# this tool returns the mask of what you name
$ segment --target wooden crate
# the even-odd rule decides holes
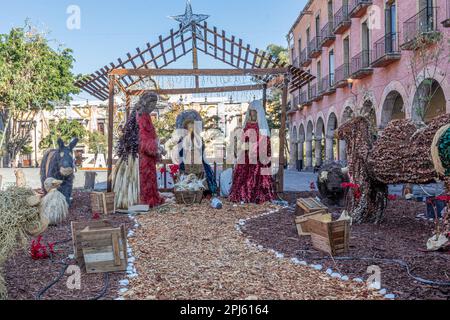
[[[308,220],[308,228],[311,236],[313,247],[318,250],[328,253],[334,256],[340,255],[348,253],[349,249],[350,225],[350,220],[342,220],[329,222],[320,220],[320,218],[312,218]]]
[[[327,212],[323,210],[324,211],[320,211],[313,213],[297,217],[296,218],[295,220],[299,236],[310,236],[310,232],[308,224],[308,220],[312,218],[319,218],[322,216],[327,214]]]
[[[99,221],[79,222],[71,222],[72,240],[73,244],[74,256],[78,263],[84,264],[82,248],[81,243],[81,231],[87,228],[93,230],[97,230],[108,229],[112,228],[112,224],[106,220],[97,220]]]
[[[296,211],[296,215],[300,216],[302,215],[314,213],[320,211],[324,211],[322,210],[328,211],[328,207],[323,204],[318,200],[314,198],[302,198],[297,200]]]
[[[107,215],[115,213],[115,193],[113,192],[108,193],[98,192],[92,192],[90,195],[91,204],[91,208],[93,213],[96,212],[105,215]]]
[[[127,267],[127,241],[125,227],[121,226],[120,228],[114,228],[97,230],[86,228],[80,232],[81,240],[81,245],[83,253],[83,257],[87,273],[98,273],[113,272],[126,271]]]

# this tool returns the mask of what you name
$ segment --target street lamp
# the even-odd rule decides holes
[[[350,77],[350,78],[347,79],[348,87],[351,93],[355,98],[355,103],[357,102],[357,98],[358,94],[354,92],[353,93],[354,79]]]

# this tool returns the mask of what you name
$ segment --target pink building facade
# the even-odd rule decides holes
[[[431,119],[440,114],[450,113],[450,56],[449,52],[450,26],[450,0],[310,0],[289,32],[291,63],[308,71],[317,78],[310,85],[291,93],[288,117],[290,144],[290,165],[299,169],[309,169],[329,161],[337,160],[346,161],[346,143],[335,138],[338,127],[359,113],[369,115],[380,132],[392,119]],[[411,69],[412,58],[419,53],[413,46],[417,38],[442,36],[442,40],[434,43],[433,53],[440,52],[435,59],[421,59],[422,64],[414,63]],[[426,111],[420,115],[421,98],[423,90],[430,90],[434,93]]]

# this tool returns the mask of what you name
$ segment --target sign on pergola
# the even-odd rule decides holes
[[[159,40],[154,44],[147,43],[145,48],[136,48],[135,54],[127,53],[127,58],[123,59],[119,58],[116,63],[110,63],[84,79],[77,82],[77,86],[100,100],[109,100],[108,125],[108,190],[112,189],[113,147],[113,127],[115,104],[114,96],[117,88],[125,95],[127,113],[131,107],[131,97],[150,91],[162,95],[205,94],[228,92],[263,90],[263,104],[266,106],[267,88],[276,87],[283,90],[280,137],[280,169],[278,183],[278,190],[282,191],[284,173],[285,153],[286,118],[288,93],[298,90],[315,78],[311,74],[291,65],[287,65],[275,57],[259,49],[255,49],[234,36],[228,36],[226,32],[215,27],[209,27],[207,22],[200,24],[193,20],[188,28],[181,23],[178,31],[171,30],[168,36],[159,36]],[[142,88],[136,89],[136,86],[144,84],[146,79],[165,76],[169,77],[190,76],[195,78],[195,86],[187,88]],[[252,77],[254,84],[244,85],[213,87],[201,87],[199,79],[202,75],[212,77],[219,76]],[[199,51],[232,67],[228,69],[199,69],[198,58]],[[188,54],[192,54],[192,69],[166,69],[169,65]]]

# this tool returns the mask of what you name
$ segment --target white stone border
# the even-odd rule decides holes
[[[134,264],[136,259],[133,254],[133,251],[127,240],[128,264],[126,273],[127,275],[125,279],[119,281],[119,289],[118,293],[119,297],[114,300],[125,300],[124,296],[129,290],[130,280],[138,277],[138,273]],[[127,238],[129,239],[135,237],[135,232],[140,226],[135,215],[128,214],[128,217],[134,224],[133,228],[128,231]]]
[[[236,230],[245,238],[245,242],[248,247],[263,252],[267,252],[274,255],[278,259],[282,260],[287,259],[283,253],[270,249],[258,244],[253,242],[248,238],[244,234],[243,229],[249,221],[261,218],[279,212],[283,209],[287,209],[289,207],[281,207],[281,208],[270,211],[256,216],[245,219],[241,219],[235,226]],[[306,261],[300,260],[297,258],[293,258],[288,261],[295,265],[304,266],[308,266],[317,271],[321,271],[325,268],[320,264],[310,264]],[[338,279],[345,282],[350,281],[350,277],[333,271],[330,267],[325,272],[329,277],[333,278]],[[391,293],[387,293],[387,289],[382,289],[377,292],[381,295],[386,299],[392,300],[396,299],[396,295]],[[355,278],[351,280],[358,283],[362,283],[365,281],[360,278]]]

